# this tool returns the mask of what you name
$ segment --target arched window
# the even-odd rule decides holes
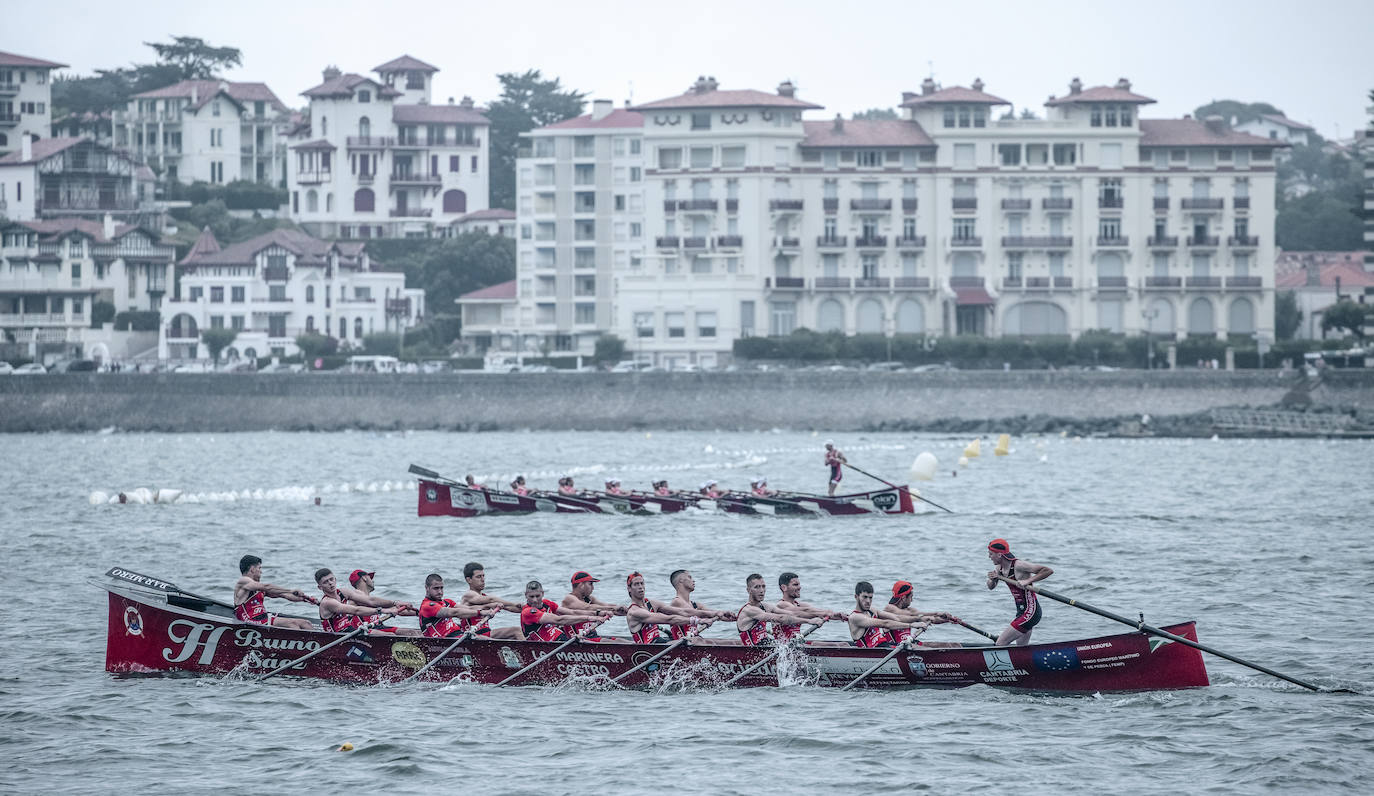
[[[182,313],[177,315],[173,319],[169,333],[169,337],[181,339],[198,337],[197,325],[195,319],[189,314]]]
[[[315,299],[315,291],[313,285],[307,285],[306,288],[305,299],[307,303],[313,303]]]
[[[305,327],[307,332],[312,333],[315,331],[315,327],[314,320],[313,316],[306,316],[306,322]]]
[[[1164,298],[1157,298],[1149,305],[1149,311],[1147,331],[1152,334],[1173,335],[1176,327],[1174,308],[1171,302]]]
[[[328,193],[330,194],[326,194],[326,212],[332,213],[334,209],[333,206],[333,198],[332,193]]]
[[[1188,334],[1207,335],[1215,334],[1214,312],[1212,304],[1208,299],[1199,297],[1189,305],[1188,314]]]
[[[341,317],[339,323],[339,339],[346,339],[348,327],[346,318]]]
[[[817,330],[823,332],[837,331],[844,332],[844,309],[842,304],[834,299],[827,299],[820,304],[817,317]]]
[[[1123,260],[1120,254],[1112,252],[1107,252],[1098,255],[1097,262],[1097,274],[1099,278],[1104,277],[1119,277],[1124,276],[1124,269]]]
[[[355,212],[373,212],[375,204],[375,196],[372,190],[367,188],[361,188],[356,191],[354,197],[354,206],[353,208]]]
[[[318,212],[318,193],[313,189],[307,191],[306,198],[307,212]]]
[[[1255,333],[1254,308],[1250,300],[1242,297],[1235,300],[1229,307],[1227,332],[1232,335],[1249,335]]]
[[[370,119],[366,116],[364,116],[359,119],[358,126],[358,133],[360,137],[365,139],[370,137]]]
[[[444,192],[443,197],[443,213],[462,213],[466,212],[466,194],[461,190],[454,189]]]
[[[244,354],[245,358],[251,360],[255,360],[258,358],[257,353],[255,348],[250,347],[245,349]]]
[[[914,299],[906,299],[898,305],[896,317],[896,332],[903,334],[921,334],[924,330],[924,314],[922,305]]]
[[[1056,304],[1049,302],[1026,301],[1012,306],[1007,310],[1004,322],[1004,335],[1068,335],[1068,319],[1067,312]]]
[[[857,332],[861,334],[878,334],[883,332],[883,320],[884,314],[881,304],[875,299],[869,298],[860,303],[856,314],[857,322]]]
[[[224,355],[227,360],[232,361],[238,360],[240,356],[238,350],[234,347],[229,347],[224,351]]]
[[[977,261],[975,255],[967,252],[959,252],[954,255],[952,263],[952,270],[951,272],[953,276],[977,276]]]
[[[363,319],[360,317],[355,319],[354,330],[355,339],[361,339],[363,336]]]

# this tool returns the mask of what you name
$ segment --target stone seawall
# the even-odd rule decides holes
[[[114,427],[130,431],[219,431],[379,429],[707,429],[814,428],[841,431],[886,429],[963,430],[983,421],[996,422],[1009,431],[1031,431],[1074,426],[1093,429],[1148,414],[1155,417],[1194,416],[1217,407],[1275,406],[1299,379],[1276,372],[1138,371],[1109,372],[965,371],[920,374],[849,372],[459,374],[390,376],[335,374],[62,374],[0,377],[0,432],[85,431]],[[1331,371],[1311,398],[1315,404],[1374,412],[1374,371]]]

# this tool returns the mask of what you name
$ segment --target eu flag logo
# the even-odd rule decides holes
[[[1081,665],[1075,647],[1066,647],[1033,652],[1033,663],[1036,668],[1043,671],[1060,672],[1075,669]]]

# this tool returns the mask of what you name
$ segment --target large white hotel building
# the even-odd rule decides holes
[[[591,114],[534,131],[518,167],[518,276],[505,308],[486,297],[465,308],[464,336],[478,349],[525,347],[586,354],[607,331],[626,339],[630,355],[665,366],[722,364],[739,336],[787,334],[798,328],[872,334],[1074,335],[1096,329],[1167,336],[1273,337],[1276,141],[1230,130],[1221,119],[1141,120],[1139,111],[1154,100],[1133,92],[1128,81],[1085,89],[1075,78],[1066,95],[1045,102],[1044,119],[1009,118],[1007,103],[982,85],[938,88],[932,80],[902,97],[900,121],[806,120],[806,112],[820,110],[784,82],[775,92],[721,89],[714,79],[701,78],[684,94],[618,111],[597,102]]]

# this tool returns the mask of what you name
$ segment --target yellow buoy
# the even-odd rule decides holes
[[[351,751],[354,749],[354,745],[349,742],[344,742],[337,750],[343,752]]]
[[[994,452],[995,456],[1005,456],[1009,454],[1009,446],[1010,438],[1008,434],[1000,434]]]
[[[981,446],[981,439],[975,439],[964,449],[963,456],[969,458],[976,458],[980,456]]]

